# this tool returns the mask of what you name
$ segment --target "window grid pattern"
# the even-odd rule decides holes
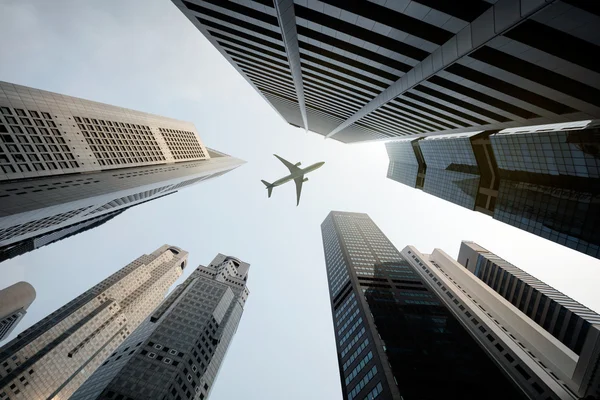
[[[419,146],[423,155],[427,169],[423,190],[426,192],[469,209],[474,209],[480,179],[477,163],[470,140],[471,134],[460,134],[429,137],[419,142]]]
[[[164,191],[170,188],[171,185],[161,187],[127,196],[122,197],[118,199],[113,200],[94,210],[88,214],[93,214],[109,210],[113,208],[118,207],[131,203],[150,198],[156,194]]]
[[[121,166],[142,163],[154,162],[158,163],[166,160],[150,128],[144,125],[77,116],[73,116],[91,150],[101,166],[109,168],[115,168]]]
[[[90,177],[91,178],[79,179],[74,179],[55,182],[51,184],[44,183],[40,184],[35,184],[30,181],[23,182],[23,186],[0,189],[0,198],[12,195],[20,195],[45,191],[50,191],[68,187],[73,186],[89,185],[90,184],[99,183],[100,181]]]
[[[374,389],[370,392],[367,395],[364,399],[365,400],[372,400],[378,397],[383,391],[383,387],[381,383],[378,383]]]
[[[348,344],[341,353],[341,358],[345,357],[345,356],[352,348],[357,342],[364,334],[366,330],[365,327],[363,327]]]
[[[25,312],[20,310],[11,314],[0,319],[0,340],[4,339],[12,329],[17,322],[24,316]]]
[[[343,370],[346,371],[346,370],[354,361],[360,354],[369,344],[369,340],[367,337],[358,347],[343,365]]]
[[[423,191],[430,194],[453,203],[471,210],[475,209],[474,208],[480,180],[479,176],[455,171],[439,170],[431,168],[427,170],[427,174],[424,182]]]
[[[12,372],[0,377],[0,392],[7,391],[15,385],[23,392],[22,398],[69,398],[85,379],[79,372],[84,366],[91,374],[111,353],[161,302],[171,285],[181,274],[180,262],[187,257],[186,253],[175,256],[168,250],[168,246],[163,246],[150,255],[143,255],[56,311],[27,329],[5,347],[0,355],[0,362],[16,360]],[[68,350],[95,334],[95,338],[89,342],[72,358],[68,356]],[[23,385],[21,376],[27,376],[31,385]],[[125,303],[121,303],[113,298],[125,299]],[[113,321],[107,327],[106,321]]]
[[[196,158],[205,158],[205,155],[198,137],[194,132],[188,131],[164,128],[159,128],[159,130],[165,140],[166,143],[173,156],[177,160]]]
[[[416,185],[419,166],[417,164],[413,164],[394,161],[390,161],[388,166],[387,177],[398,182],[414,188]]]
[[[368,363],[373,357],[372,351],[369,351],[356,367],[349,373],[345,380],[345,384],[348,385],[358,374]]]
[[[338,320],[338,317],[351,303],[352,300],[355,299],[355,294],[353,291],[348,297],[341,305],[335,313],[334,316],[335,319]],[[339,319],[340,321],[341,319],[341,318]]]
[[[39,171],[71,170],[80,166],[51,115],[47,112],[19,109],[21,108],[0,107],[0,169],[7,174],[19,172],[23,173]]]
[[[344,336],[340,338],[339,342],[340,346],[344,344],[351,336],[355,330],[359,327],[363,320],[361,316],[348,331]]]
[[[12,226],[12,227],[0,230],[0,240],[3,240],[25,234],[29,232],[41,230],[64,222],[88,209],[88,207],[78,209],[33,221],[18,225]]]
[[[588,178],[600,178],[600,159],[597,155],[600,148],[600,128],[584,130],[545,132],[532,132],[524,134],[494,134],[490,138],[499,169],[500,168],[509,171],[524,171],[542,174],[578,176]]]
[[[366,304],[365,314],[373,319],[376,330],[358,339],[361,331],[370,329],[366,323],[349,329],[347,334],[336,334],[340,365],[343,371],[351,372],[370,350],[376,362],[372,360],[353,377],[346,381],[346,375],[341,378],[350,398],[365,398],[379,382],[369,383],[371,366],[377,365],[377,369],[390,367],[392,376],[398,377],[398,383],[383,381],[382,386],[388,385],[392,397],[398,392],[404,396],[419,396],[427,382],[426,376],[417,372],[411,366],[418,354],[425,354],[420,368],[432,371],[447,361],[456,360],[456,354],[437,355],[445,352],[443,343],[454,343],[470,350],[461,353],[459,357],[464,357],[465,365],[470,365],[469,360],[484,361],[480,348],[467,333],[457,329],[458,323],[435,296],[422,296],[430,291],[413,267],[403,257],[367,215],[354,213],[332,212],[322,225],[324,238],[331,217],[345,257],[349,258],[348,269],[359,275],[352,278],[352,284],[361,289],[360,304],[364,308],[363,297]],[[484,377],[499,372],[491,362],[485,365]],[[472,375],[475,371],[459,370],[451,373],[457,376]],[[358,274],[369,264],[372,272],[371,276],[363,276]],[[360,347],[367,336],[370,344],[360,352]],[[430,393],[441,393],[440,388],[429,388]],[[454,389],[455,393],[464,392],[458,384]],[[355,357],[352,364],[347,364],[349,357]],[[420,349],[429,349],[426,353]],[[378,336],[383,343],[377,341]],[[509,394],[512,389],[506,389]]]
[[[376,376],[377,372],[377,368],[378,367],[374,366],[373,367],[358,383],[348,394],[348,400],[353,400],[364,387]]]
[[[357,308],[357,300],[354,300],[354,301],[346,311],[338,318],[336,316],[336,322],[335,320],[336,325],[340,325],[350,313],[350,312],[354,311],[355,308]],[[344,305],[347,305],[347,303],[344,303]]]
[[[338,335],[340,335],[352,322],[359,314],[360,311],[357,307],[355,310],[345,323],[338,329]]]
[[[507,180],[500,180],[499,193],[494,212],[494,219],[498,220],[579,251],[594,257],[600,257],[600,230],[596,229],[600,221],[600,208],[597,203],[596,196],[586,195],[579,192],[566,189],[557,189],[552,187],[536,184],[518,182]]]
[[[323,226],[323,243],[325,251],[325,256],[330,290],[332,297],[335,297],[339,292],[343,286],[349,279],[348,269],[339,242],[338,236],[332,221],[331,221]]]

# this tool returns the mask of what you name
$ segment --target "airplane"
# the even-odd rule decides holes
[[[300,162],[293,164],[275,154],[273,155],[280,160],[289,170],[290,174],[272,183],[262,180],[260,181],[265,185],[268,192],[268,197],[270,198],[274,187],[279,186],[292,180],[296,183],[297,203],[297,207],[299,203],[303,183],[309,180],[303,176],[317,169],[324,165],[324,162],[315,163],[303,169],[298,167],[302,164]]]

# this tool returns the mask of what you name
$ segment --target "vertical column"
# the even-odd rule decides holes
[[[274,0],[274,4],[282,34],[283,39],[290,66],[292,76],[296,90],[299,106],[303,121],[305,130],[308,130],[308,126],[303,87],[301,66],[299,52],[299,48],[296,25],[296,20],[293,0]]]

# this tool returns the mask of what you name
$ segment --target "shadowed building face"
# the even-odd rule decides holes
[[[600,189],[600,134],[598,121],[581,121],[581,122],[509,129],[499,131],[432,136],[415,140],[405,140],[386,144],[390,161],[387,177],[467,208],[484,213],[496,219],[597,258],[600,257]]]
[[[393,399],[431,399],[448,398],[473,399],[526,399],[523,395],[485,353],[438,296],[426,283],[366,214],[332,211],[321,225],[341,381],[344,398],[349,400],[370,398]]]
[[[558,0],[553,2],[508,0],[497,3],[481,0],[455,2],[426,0],[376,2],[337,0],[306,1],[294,0],[252,0],[243,2],[211,0],[172,0],[175,4],[250,85],[290,124],[347,143],[421,135],[504,129],[510,127],[600,118],[600,83],[597,78],[600,69],[594,55],[599,52],[600,14],[592,1]]]

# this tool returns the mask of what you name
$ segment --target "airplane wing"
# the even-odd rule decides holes
[[[293,173],[301,169],[284,159],[279,156],[275,154],[273,155],[277,158],[289,169],[290,173]]]
[[[304,175],[302,175],[302,176],[295,179],[294,180],[296,186],[297,198],[297,206],[299,205],[300,195],[301,195],[302,185],[304,181]]]

